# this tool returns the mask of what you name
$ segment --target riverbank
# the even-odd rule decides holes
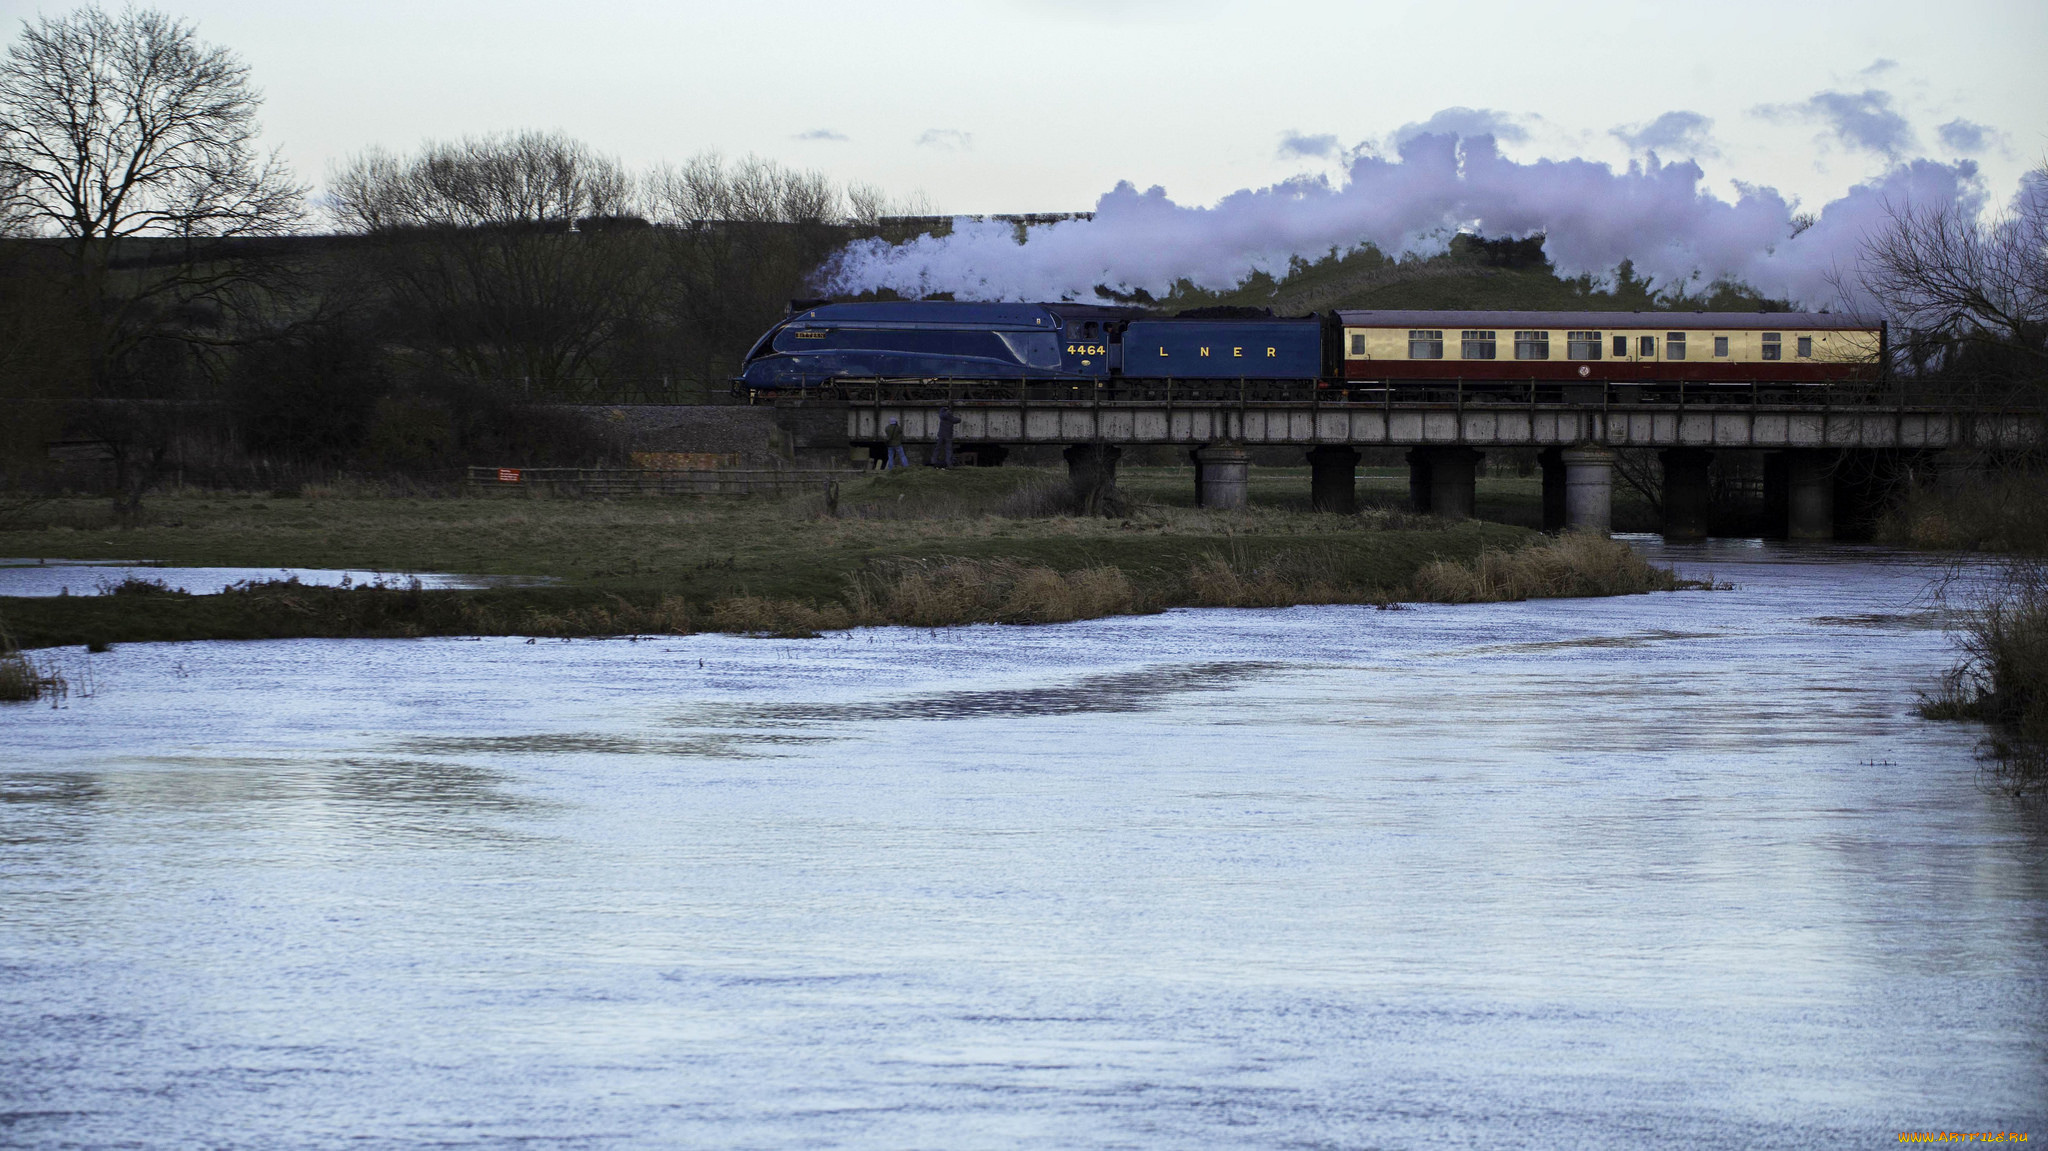
[[[1879,541],[1928,550],[1979,551],[2031,555],[2048,554],[2048,478],[2027,472],[1988,475],[1979,480],[1942,487],[1925,487],[1909,492],[1878,524]]]
[[[1063,475],[1026,468],[914,471],[850,478],[838,490],[777,501],[704,498],[592,502],[518,498],[392,499],[309,489],[303,496],[184,494],[153,499],[143,524],[116,530],[101,501],[56,502],[37,509],[38,520],[0,533],[0,555],[139,560],[194,566],[340,567],[554,578],[553,585],[445,591],[395,586],[342,589],[269,582],[206,597],[132,584],[123,595],[0,599],[0,615],[22,647],[169,640],[477,634],[560,636],[716,630],[794,635],[869,624],[1041,623],[1180,607],[1494,599],[1670,590],[1678,581],[1608,540],[1551,541],[1525,528],[1480,521],[1453,523],[1376,508],[1341,517],[1267,504],[1223,513],[1148,501],[1144,482],[1129,485],[1138,504],[1117,520],[1060,514],[1068,494]]]

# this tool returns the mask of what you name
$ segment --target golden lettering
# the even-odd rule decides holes
[[[1199,355],[1205,358],[1210,356],[1210,348],[1206,347],[1201,347],[1199,350]]]
[[[1234,358],[1242,358],[1242,347],[1233,347],[1233,354]]]
[[[1276,357],[1277,353],[1276,348],[1268,346],[1267,351],[1267,355],[1270,359]]]
[[[1168,351],[1162,346],[1159,351],[1159,355],[1163,358],[1168,356]]]

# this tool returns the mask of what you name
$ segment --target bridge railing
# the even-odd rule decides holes
[[[755,403],[829,402],[868,406],[907,405],[998,406],[1247,406],[1500,408],[1504,406],[1739,408],[2005,410],[2039,414],[2048,409],[2048,390],[1970,387],[1902,381],[1702,381],[1414,380],[1336,381],[1237,379],[1110,379],[1095,381],[1028,379],[892,379],[839,378],[749,394]]]

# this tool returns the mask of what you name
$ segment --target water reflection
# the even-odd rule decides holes
[[[777,753],[753,750],[762,747],[804,747],[833,737],[756,733],[715,733],[692,738],[667,738],[586,733],[535,733],[519,735],[415,738],[400,741],[397,746],[409,752],[428,755],[465,754],[655,756],[702,759],[711,758],[731,759],[764,758]]]
[[[49,597],[105,594],[129,580],[160,584],[169,589],[197,595],[215,595],[236,584],[275,581],[295,581],[312,587],[409,587],[415,582],[426,589],[471,589],[505,586],[538,586],[556,582],[553,577],[469,575],[437,572],[391,573],[360,569],[193,567],[143,562],[0,558],[0,597]]]
[[[2048,835],[2040,816],[1981,788],[1970,729],[1926,724],[1911,709],[1951,656],[1919,558],[1715,544],[1653,551],[1736,584],[1725,592],[1449,608],[1189,612],[1052,627],[868,632],[804,642],[696,636],[653,644],[353,641],[123,646],[97,660],[99,693],[63,708],[0,709],[0,1124],[22,1145],[327,1146],[361,1143],[773,1146],[1804,1146],[1895,1141],[1900,1130],[2040,1130],[2048,1083]]]
[[[1083,676],[1070,683],[1045,686],[1020,686],[999,690],[953,690],[913,698],[828,704],[808,703],[761,704],[743,708],[700,709],[686,713],[676,721],[685,725],[714,724],[753,726],[875,722],[898,720],[950,720],[1134,713],[1163,707],[1174,697],[1192,693],[1221,691],[1288,666],[1274,661],[1218,661],[1189,666],[1158,666],[1127,672]]]

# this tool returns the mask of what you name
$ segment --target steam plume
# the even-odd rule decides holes
[[[1545,253],[1563,275],[1607,275],[1625,258],[1664,285],[1727,279],[1815,307],[1837,303],[1830,274],[1853,269],[1863,234],[1884,219],[1886,202],[1981,209],[1985,198],[1973,161],[1902,163],[1825,206],[1803,231],[1791,203],[1772,188],[1744,187],[1732,202],[1702,188],[1703,171],[1691,161],[1665,163],[1653,155],[1622,170],[1584,159],[1520,163],[1499,155],[1493,135],[1424,132],[1400,141],[1396,158],[1355,157],[1341,178],[1307,177],[1231,194],[1212,207],[1177,205],[1158,186],[1142,192],[1126,181],[1098,200],[1094,217],[1033,226],[1021,245],[1010,223],[961,219],[947,237],[924,236],[897,246],[875,239],[848,246],[825,271],[826,290],[850,294],[884,287],[912,297],[947,291],[962,299],[1087,300],[1098,298],[1097,286],[1162,294],[1182,279],[1215,291],[1233,287],[1254,270],[1282,277],[1295,257],[1315,258],[1369,243],[1388,253],[1432,254],[1461,228],[1496,237],[1545,235]]]

